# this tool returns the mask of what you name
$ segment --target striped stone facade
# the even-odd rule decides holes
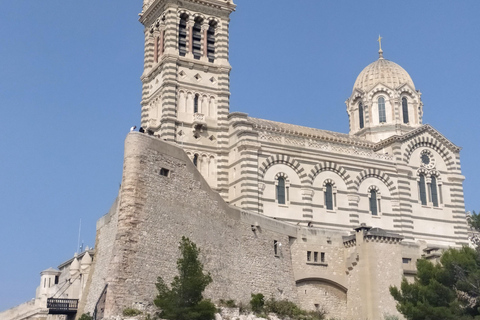
[[[344,231],[363,223],[401,234],[407,242],[421,240],[436,245],[459,245],[467,243],[467,238],[459,154],[460,149],[451,143],[431,126],[422,124],[423,107],[421,96],[407,72],[396,64],[383,58],[383,51],[378,60],[367,66],[357,78],[351,96],[347,101],[347,109],[350,119],[350,134],[342,134],[248,117],[245,113],[229,113],[229,81],[228,40],[229,16],[236,6],[228,0],[210,0],[192,1],[158,0],[145,2],[140,20],[145,26],[145,70],[143,76],[142,127],[164,140],[174,142],[183,147],[214,190],[234,206],[296,224],[330,228]],[[215,59],[211,62],[205,57],[207,41],[205,31],[200,41],[193,36],[193,24],[202,24],[202,31],[212,23],[215,27]],[[419,194],[419,175],[426,176],[428,192],[432,193],[431,175],[437,184],[439,203],[422,203]],[[179,54],[180,19],[185,19],[186,55]],[[279,174],[287,182],[285,203],[278,203],[277,195]],[[427,151],[436,166],[427,170],[422,165],[419,153]],[[373,214],[369,197],[373,188],[378,191],[378,213]],[[333,206],[327,209],[325,203],[326,184],[333,187]],[[195,59],[192,53],[195,41],[199,41],[204,55]],[[380,106],[376,101],[383,98],[385,119],[378,119]]]

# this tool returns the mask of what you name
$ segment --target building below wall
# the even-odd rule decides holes
[[[76,253],[73,258],[68,260],[63,263],[56,269],[50,268],[45,270],[40,273],[40,284],[36,290],[35,298],[30,301],[7,310],[0,313],[0,319],[5,320],[27,320],[31,319],[40,320],[57,320],[74,319],[78,309],[78,304],[90,272],[95,250],[87,248],[79,254]]]

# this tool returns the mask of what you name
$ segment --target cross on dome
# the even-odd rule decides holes
[[[381,42],[382,38],[379,34],[378,40],[377,40],[379,43],[379,59],[383,59],[383,51],[381,47]]]

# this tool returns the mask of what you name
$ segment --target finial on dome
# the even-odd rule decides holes
[[[381,42],[382,38],[379,34],[378,40],[377,40],[379,43],[379,59],[383,59],[383,51],[381,47]]]

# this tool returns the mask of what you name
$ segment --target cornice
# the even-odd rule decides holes
[[[200,5],[213,9],[224,11],[228,14],[236,10],[236,6],[232,0],[183,0],[184,3],[188,3]],[[138,15],[140,16],[139,21],[144,24],[151,19],[152,14],[154,14],[159,7],[168,3],[175,4],[180,3],[176,0],[152,0],[151,4],[144,6],[143,11]]]
[[[350,139],[345,137],[335,137],[336,132],[331,132],[332,136],[322,136],[321,131],[330,132],[330,131],[304,127],[302,128],[310,129],[319,130],[320,132],[317,134],[308,133],[286,128],[276,128],[271,126],[265,125],[260,125],[256,123],[253,123],[253,129],[260,130],[287,135],[300,137],[329,142],[360,147],[365,148],[372,149],[375,147],[375,143],[366,140],[364,141],[354,139]],[[303,127],[299,126],[299,129]]]
[[[402,135],[395,135],[379,142],[375,145],[374,150],[375,151],[381,150],[385,147],[397,142],[402,143],[408,140],[425,132],[429,132],[431,134],[439,141],[447,146],[451,150],[457,153],[461,151],[461,148],[457,146],[451,142],[444,136],[438,131],[428,124],[422,126],[409,132]]]

